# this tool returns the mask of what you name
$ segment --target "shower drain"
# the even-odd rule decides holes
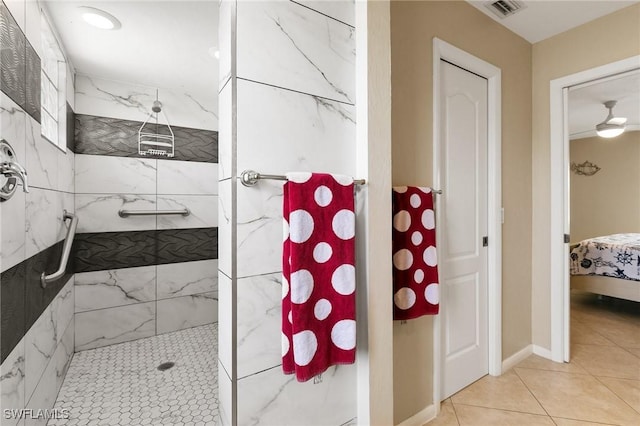
[[[164,362],[157,367],[158,370],[163,371],[167,370],[173,367],[176,364],[173,362]]]

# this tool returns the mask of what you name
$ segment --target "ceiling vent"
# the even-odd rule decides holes
[[[483,5],[487,8],[497,16],[502,19],[510,16],[526,8],[525,4],[519,1],[513,0],[498,0],[485,3]]]

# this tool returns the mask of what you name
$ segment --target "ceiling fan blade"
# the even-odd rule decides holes
[[[627,122],[627,118],[623,117],[615,117],[608,121],[608,123],[613,124],[624,124]]]

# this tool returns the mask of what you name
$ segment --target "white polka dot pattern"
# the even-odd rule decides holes
[[[355,226],[353,179],[345,175],[304,174],[287,174],[288,181],[283,188],[283,273],[282,332],[290,346],[286,350],[283,342],[282,368],[285,374],[295,374],[297,381],[306,381],[336,364],[347,364],[355,362],[356,327],[355,322]]]
[[[433,194],[430,188],[406,187],[393,188],[393,226],[392,230],[394,306],[394,320],[403,320],[415,318],[420,316],[437,314],[439,310],[437,255],[435,240],[435,233],[436,219],[433,204]]]

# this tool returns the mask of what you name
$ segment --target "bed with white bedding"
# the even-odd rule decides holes
[[[627,233],[623,234],[616,234],[587,239],[571,247],[570,259],[571,287],[595,293],[636,301],[640,301],[640,233]]]

